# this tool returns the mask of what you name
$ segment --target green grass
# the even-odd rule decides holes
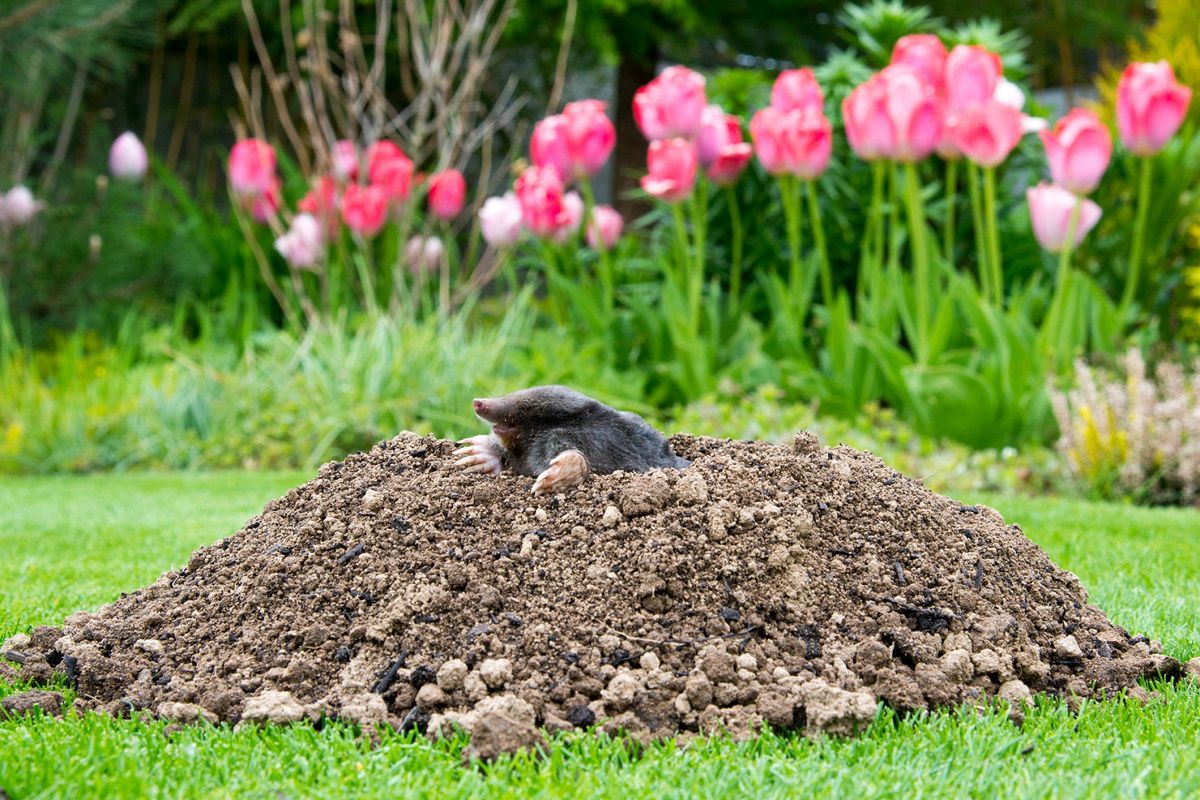
[[[1184,797],[1200,795],[1200,688],[1156,685],[1163,697],[1144,708],[1125,702],[1089,704],[1072,716],[1061,703],[1040,702],[1018,729],[1000,713],[963,710],[898,720],[888,712],[858,740],[812,742],[796,736],[766,736],[742,745],[714,738],[681,750],[660,744],[637,755],[622,744],[585,737],[556,741],[545,759],[523,754],[484,768],[461,766],[462,741],[436,743],[383,732],[374,746],[354,729],[342,725],[239,730],[196,726],[166,738],[159,722],[117,721],[93,715],[59,721],[38,718],[0,723],[0,787],[11,797],[314,797],[346,796],[613,797],[879,796]],[[74,610],[95,606],[152,580],[167,567],[182,565],[191,549],[232,532],[266,500],[303,479],[296,473],[230,473],[5,479],[0,485],[0,636],[61,620]],[[1162,640],[1169,653],[1182,659],[1200,654],[1200,522],[1195,511],[1146,509],[1071,501],[978,497],[999,508],[1091,588],[1094,600],[1119,623]],[[18,689],[0,684],[0,695]]]

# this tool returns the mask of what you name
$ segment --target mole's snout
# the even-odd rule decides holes
[[[492,421],[491,417],[494,410],[493,404],[487,399],[479,398],[473,399],[473,411],[480,417],[488,421]]]
[[[484,409],[486,405],[484,400],[477,398],[473,400],[473,407],[476,412],[480,412]]]

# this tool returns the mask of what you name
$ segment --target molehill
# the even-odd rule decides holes
[[[940,497],[865,452],[823,447],[806,433],[783,445],[674,436],[672,448],[695,463],[687,469],[593,476],[570,494],[534,499],[527,477],[467,475],[453,467],[453,443],[407,433],[319,470],[318,477],[271,502],[237,534],[195,552],[186,566],[100,609],[8,641],[7,653],[31,679],[62,671],[78,687],[80,705],[120,714],[139,708],[176,721],[288,721],[331,717],[436,731],[452,723],[473,731],[481,754],[535,741],[538,726],[553,730],[596,725],[642,737],[724,729],[740,735],[771,726],[837,733],[857,730],[874,718],[879,700],[903,712],[1001,698],[1018,703],[1038,691],[1069,698],[1104,698],[1123,690],[1139,694],[1138,677],[1180,675],[1180,665],[1143,636],[1132,636],[1091,605],[1081,583],[993,510]]]

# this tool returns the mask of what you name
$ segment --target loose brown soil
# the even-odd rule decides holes
[[[176,721],[346,719],[435,729],[452,722],[474,730],[481,755],[537,740],[537,729],[600,726],[648,736],[695,730],[755,731],[762,725],[850,733],[875,717],[878,699],[903,712],[1001,697],[1017,702],[1038,691],[1065,697],[1103,697],[1136,687],[1138,677],[1180,674],[1180,666],[1144,637],[1132,637],[1090,604],[1080,582],[989,507],[962,505],[896,473],[873,456],[842,447],[827,450],[806,434],[785,445],[675,436],[673,450],[695,462],[687,470],[593,476],[569,495],[534,499],[529,477],[465,475],[452,466],[452,443],[406,434],[321,469],[318,477],[270,503],[237,534],[194,553],[186,567],[99,610],[73,614],[60,629],[44,628],[8,646],[31,678],[62,671],[77,685],[82,704],[116,713],[142,708]]]

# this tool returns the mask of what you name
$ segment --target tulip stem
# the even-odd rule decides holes
[[[993,296],[991,285],[991,276],[985,243],[985,233],[979,184],[978,167],[972,163],[967,163],[968,186],[971,204],[978,274],[981,289],[986,300],[992,301]]]
[[[1071,259],[1083,204],[1078,197],[1069,217],[1065,240],[1060,251],[1056,285],[1045,327],[1048,343],[1053,336],[1054,350],[1048,353],[1059,364],[1069,363],[1069,359],[1064,358],[1069,345],[1068,330],[1073,327],[1073,319],[1065,316],[1067,299],[1071,282]]]
[[[1122,296],[1119,310],[1121,319],[1125,320],[1136,296],[1143,256],[1145,230],[1148,212],[1149,196],[1153,171],[1151,159],[1147,157],[1142,157],[1139,166],[1139,183],[1136,215],[1130,254],[1126,283]]]
[[[906,161],[904,165],[909,224],[913,259],[916,306],[915,312],[917,331],[915,346],[919,363],[926,363],[929,357],[930,288],[926,228],[924,210],[920,195],[919,178],[915,164]]]
[[[597,265],[603,293],[602,302],[606,312],[606,318],[611,319],[615,301],[615,293],[613,275],[609,254],[601,236],[597,235]],[[584,211],[578,234],[580,247],[586,245],[588,232],[595,221],[595,213],[596,205],[590,179],[586,177],[579,180],[579,187],[584,199]]]
[[[827,309],[833,306],[833,288],[832,277],[827,250],[825,236],[818,198],[814,180],[808,180],[804,182],[809,206],[811,224],[813,231],[814,242],[818,254],[823,301]]]
[[[789,251],[789,288],[794,292],[799,291],[803,283],[803,271],[801,255],[801,223],[799,205],[799,198],[794,186],[794,178],[784,175],[779,181],[783,208],[785,213]],[[806,297],[804,307],[807,308],[808,301]]]
[[[692,198],[693,226],[694,270],[688,284],[689,313],[693,326],[699,329],[701,297],[705,273],[705,256],[708,206],[708,184],[702,181],[696,187]]]
[[[731,226],[732,241],[731,246],[730,289],[731,303],[735,309],[739,307],[742,275],[743,239],[743,231],[741,217],[736,190],[731,185],[726,187]]]
[[[943,250],[946,261],[953,267],[955,262],[956,215],[957,197],[957,177],[958,159],[952,157],[946,163],[945,199],[946,205],[945,225],[943,232]]]
[[[894,275],[899,272],[899,248],[895,232],[900,228],[900,199],[899,180],[900,170],[898,165],[893,163],[890,170],[889,197],[889,203],[890,223],[886,232],[888,255],[888,273]]]
[[[984,172],[984,197],[989,257],[989,264],[992,274],[991,280],[997,306],[1003,308],[1005,301],[1005,291],[1001,253],[998,236],[995,195],[995,167],[985,167]]]
[[[882,215],[883,189],[886,165],[882,160],[872,161],[872,180],[871,203],[868,211],[860,258],[859,271],[856,286],[860,315],[868,305],[872,305],[879,290],[877,277],[879,273],[883,256],[883,224]],[[872,321],[878,322],[876,314],[871,313]]]

